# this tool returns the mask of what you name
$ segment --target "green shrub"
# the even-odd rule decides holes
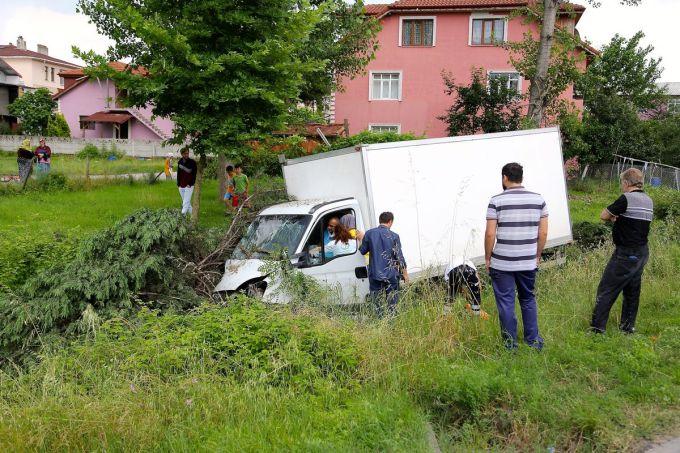
[[[99,149],[94,144],[88,143],[81,150],[76,153],[76,157],[79,159],[88,159],[86,158],[94,159],[102,158],[102,154]]]
[[[586,222],[578,222],[573,224],[572,230],[574,239],[581,248],[586,249],[591,249],[599,247],[607,241],[611,234],[611,227],[603,223]]]
[[[125,157],[126,153],[118,148],[115,142],[111,142],[108,146],[105,143],[102,147],[100,153],[100,157],[107,159],[111,157],[115,157],[117,159],[121,159]]]
[[[401,134],[394,132],[378,132],[364,131],[349,137],[345,137],[337,139],[332,143],[330,148],[324,148],[323,151],[332,150],[345,148],[362,144],[382,143],[413,140],[425,138],[422,136],[418,136],[412,133],[405,133]]]
[[[0,350],[4,349],[9,353],[32,344],[38,335],[54,331],[68,333],[83,329],[82,318],[88,309],[101,319],[133,313],[143,306],[170,308],[185,308],[194,304],[194,300],[182,292],[182,274],[175,270],[173,258],[180,255],[180,249],[186,242],[189,230],[189,222],[175,210],[152,211],[145,209],[136,212],[116,223],[113,227],[103,230],[84,240],[77,248],[74,259],[54,266],[29,279],[10,297],[0,294],[0,316],[3,320],[0,330]]]
[[[671,189],[661,188],[657,189],[654,189],[649,192],[654,202],[654,215],[656,219],[661,220],[680,217],[680,191]]]
[[[63,114],[57,113],[48,120],[46,135],[50,137],[71,137],[71,132],[69,126]]]
[[[68,188],[68,181],[67,177],[63,174],[58,172],[51,172],[47,174],[36,179],[34,184],[31,185],[37,190],[42,191],[50,191],[63,190]]]
[[[328,379],[336,384],[345,385],[353,379],[360,362],[358,349],[350,334],[324,325],[319,325],[313,319],[282,314],[259,302],[242,298],[234,301],[226,307],[207,305],[190,314],[165,314],[160,316],[155,312],[143,310],[132,320],[114,319],[103,324],[93,341],[87,341],[76,344],[76,356],[90,357],[88,367],[101,368],[110,366],[128,376],[150,375],[161,376],[163,380],[173,380],[176,376],[194,372],[218,374],[243,383],[310,388],[320,381]]]
[[[4,285],[12,289],[16,289],[30,279],[52,267],[62,265],[72,259],[74,252],[74,241],[73,237],[60,234],[52,234],[46,235],[34,232],[24,240],[17,240],[15,236],[10,238],[6,236],[0,237],[0,286]]]

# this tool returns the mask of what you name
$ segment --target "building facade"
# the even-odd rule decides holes
[[[680,114],[680,82],[660,82],[656,85],[664,90],[668,97],[667,106],[666,104],[667,111],[676,114]]]
[[[65,80],[64,89],[53,97],[58,103],[58,109],[64,116],[70,128],[72,137],[83,138],[105,138],[151,140],[164,140],[170,138],[172,134],[173,124],[171,120],[164,118],[152,118],[152,109],[148,107],[138,109],[124,107],[121,103],[122,93],[116,87],[112,80],[92,79],[84,74],[82,69],[62,71],[60,74]],[[118,62],[109,63],[114,69],[121,70],[125,69],[126,65]]]
[[[510,41],[522,41],[525,32],[532,31],[538,36],[536,25],[525,24],[523,17],[514,17],[510,14],[518,7],[526,4],[527,0],[401,0],[391,4],[366,5],[366,12],[380,20],[382,28],[377,37],[380,46],[375,59],[368,64],[365,75],[342,81],[343,90],[334,95],[332,121],[348,120],[352,135],[365,130],[407,132],[433,137],[447,136],[446,125],[440,118],[454,102],[454,97],[446,95],[442,73],[449,73],[457,83],[469,83],[473,69],[481,68],[489,78],[504,78],[510,87],[522,94],[528,92],[529,82],[521,77],[509,62],[509,52],[501,44]],[[575,27],[584,11],[583,7],[573,5],[572,11],[560,15],[557,25],[576,34]],[[570,86],[561,96],[582,109],[582,101],[574,96],[573,90]],[[578,52],[595,52],[585,44]]]
[[[5,123],[11,128],[16,127],[17,122],[17,118],[9,114],[8,106],[23,92],[24,84],[21,75],[0,57],[0,123]]]
[[[58,92],[64,85],[64,80],[58,76],[61,71],[80,68],[78,65],[49,56],[48,47],[39,43],[37,47],[37,51],[28,50],[26,43],[23,37],[19,36],[16,44],[0,45],[0,57],[22,76],[23,81],[27,89],[47,88],[53,94]]]

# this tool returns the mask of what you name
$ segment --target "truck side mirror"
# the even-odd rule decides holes
[[[368,278],[368,270],[366,266],[355,267],[355,275],[357,279],[363,279]]]
[[[309,254],[305,251],[302,252],[293,256],[293,266],[297,268],[303,268],[308,266],[309,258]]]

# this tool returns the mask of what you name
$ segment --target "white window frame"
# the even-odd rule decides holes
[[[375,127],[395,127],[395,125],[397,129],[396,133],[401,135],[401,124],[397,123],[369,123],[368,126],[368,131],[373,132],[374,132],[372,128]]]
[[[369,72],[369,101],[402,101],[403,81],[403,70],[374,70]],[[373,78],[374,74],[382,74],[384,73],[391,73],[399,75],[399,81],[398,98],[396,99],[391,98],[387,99],[379,98],[374,98],[373,91]]]
[[[437,23],[436,16],[400,16],[399,24],[398,43],[398,47],[409,47],[407,48],[416,47],[418,48],[423,47],[436,47]],[[403,21],[405,20],[433,20],[433,37],[431,46],[402,46],[402,37]]]
[[[504,38],[502,43],[508,42],[508,37],[509,21],[507,15],[501,15],[486,13],[476,13],[474,12],[470,14],[469,23],[469,34],[468,45],[474,47],[495,47],[498,45],[490,44],[472,44],[473,28],[473,20],[482,19],[500,19],[504,20]]]
[[[494,74],[507,74],[509,75],[514,74],[518,74],[518,95],[522,95],[523,91],[523,78],[522,74],[515,70],[487,70],[487,88],[491,87],[489,83],[491,76],[492,72]]]
[[[668,111],[672,113],[676,113],[680,114],[680,97],[674,97],[670,99],[669,99],[667,107]]]

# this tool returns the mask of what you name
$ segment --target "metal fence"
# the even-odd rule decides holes
[[[658,163],[650,162],[623,156],[615,155],[613,164],[591,164],[584,168],[581,179],[589,178],[604,181],[610,181],[618,183],[620,174],[628,168],[636,168],[643,172],[646,185],[654,187],[668,187],[676,190],[680,190],[680,168]]]

